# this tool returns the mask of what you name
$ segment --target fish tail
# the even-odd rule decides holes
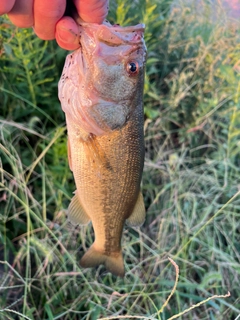
[[[80,265],[85,268],[89,268],[98,266],[102,264],[105,265],[106,269],[114,275],[117,276],[123,277],[125,273],[124,267],[124,263],[122,253],[122,251],[112,253],[108,255],[101,252],[96,249],[94,244],[93,244],[80,260]]]

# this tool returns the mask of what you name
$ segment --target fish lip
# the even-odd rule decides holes
[[[122,27],[122,26],[115,24],[117,25],[111,25],[111,26],[114,30],[115,31],[123,33],[128,32],[135,32],[139,31],[144,32],[145,28],[145,24],[138,24],[134,26],[126,26]]]
[[[108,27],[109,31],[121,40],[121,44],[128,44],[142,46],[143,42],[144,44],[143,37],[145,29],[145,25],[144,24],[140,24],[133,26],[128,26],[122,27],[118,25],[113,25],[109,24],[107,25],[103,23],[101,27],[102,29],[106,27]],[[100,41],[102,40],[101,37],[101,30],[99,27],[97,34]],[[128,38],[126,35],[132,34],[132,36]],[[110,45],[111,41],[109,41]]]

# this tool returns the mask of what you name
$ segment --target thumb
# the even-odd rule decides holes
[[[70,17],[64,16],[66,17],[61,18],[56,25],[56,30],[55,37],[57,42],[59,46],[66,50],[74,50],[80,47],[79,29],[78,26],[74,20]]]

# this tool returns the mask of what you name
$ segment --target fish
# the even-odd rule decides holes
[[[144,78],[146,58],[146,48],[143,35],[145,26],[141,24],[134,26],[121,27],[105,21],[102,25],[82,22],[79,26],[81,48],[67,55],[58,87],[61,106],[66,118],[68,138],[68,161],[75,180],[76,190],[68,208],[68,218],[73,225],[86,225],[92,221],[95,238],[94,242],[80,260],[80,266],[87,268],[97,267],[102,264],[113,275],[123,277],[125,272],[121,243],[122,234],[125,223],[131,227],[141,226],[145,220],[146,213],[143,196],[140,187],[144,163],[144,125],[143,98]]]

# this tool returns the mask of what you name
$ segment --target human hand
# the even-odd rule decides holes
[[[35,32],[38,37],[44,40],[51,40],[55,38],[59,46],[67,50],[75,50],[80,46],[79,41],[79,36],[78,25],[71,16],[63,16],[65,12],[67,0],[0,0],[0,15],[7,13],[9,18],[14,25],[23,28],[33,27]],[[106,17],[108,12],[108,0],[72,0],[79,16],[83,21],[88,22],[101,24]]]

